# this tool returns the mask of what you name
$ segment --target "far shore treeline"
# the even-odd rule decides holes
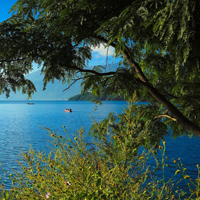
[[[93,100],[97,101],[95,100],[106,101],[125,101],[125,99],[124,98],[117,95],[104,95],[101,97],[96,96],[89,92],[84,93],[86,94],[79,94],[72,97],[67,100],[72,101],[88,101]]]

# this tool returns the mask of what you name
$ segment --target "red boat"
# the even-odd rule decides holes
[[[69,109],[63,109],[67,112],[72,112],[71,108]]]

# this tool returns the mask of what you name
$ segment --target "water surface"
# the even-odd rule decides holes
[[[123,106],[127,103],[123,101],[107,101],[103,102],[103,106],[98,106],[97,112],[94,109],[96,105],[87,101],[30,101],[36,103],[33,105],[27,105],[26,101],[0,101],[0,155],[0,162],[3,162],[2,168],[6,171],[12,171],[12,169],[20,169],[16,162],[19,158],[18,156],[22,150],[27,151],[31,145],[34,150],[49,151],[48,146],[49,145],[48,141],[47,131],[42,129],[40,126],[47,127],[54,131],[64,135],[62,126],[65,125],[66,128],[69,135],[73,136],[74,133],[83,126],[86,132],[87,132],[93,123],[90,115],[97,121],[99,122],[105,118],[111,111],[120,114],[123,110]],[[196,164],[200,164],[200,138],[189,138],[185,136],[173,140],[169,135],[166,139],[166,156],[167,156],[176,160],[181,159],[187,169],[188,173],[192,178],[196,178],[198,173],[196,166]],[[166,171],[166,178],[172,176],[177,169],[171,165]],[[66,108],[71,108],[73,112],[72,113],[68,113],[63,110]],[[0,171],[0,177],[4,176]]]

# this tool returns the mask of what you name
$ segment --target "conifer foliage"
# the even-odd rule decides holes
[[[12,7],[12,17],[6,21],[0,24],[0,37],[1,43],[0,52],[1,84],[1,91],[9,93],[9,89],[14,90],[23,86],[23,92],[28,92],[29,96],[35,91],[34,85],[24,78],[24,74],[28,73],[31,69],[33,61],[41,65],[41,72],[45,75],[44,82],[44,89],[49,81],[56,79],[69,83],[77,79],[83,79],[83,91],[90,89],[94,94],[117,93],[129,98],[136,91],[137,96],[148,101],[147,117],[152,120],[156,120],[169,126],[173,132],[174,136],[186,133],[200,136],[200,115],[198,111],[200,107],[199,84],[200,69],[199,65],[200,59],[200,40],[198,35],[200,27],[200,2],[196,0],[125,0],[106,1],[98,0],[61,0],[57,1],[47,0],[18,0]],[[87,68],[87,61],[91,59],[91,47],[103,44],[115,47],[115,57],[122,57],[123,68],[119,66],[116,72],[108,71],[97,66],[92,69]],[[17,70],[23,72],[10,76],[10,70],[13,72]]]

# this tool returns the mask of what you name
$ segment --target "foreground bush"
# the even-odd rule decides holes
[[[131,102],[121,115],[111,115],[100,123],[95,122],[89,133],[90,135],[85,134],[83,129],[79,130],[73,137],[69,136],[64,126],[65,136],[57,134],[46,128],[51,138],[50,142],[53,146],[52,151],[47,155],[41,152],[37,152],[32,149],[26,152],[22,152],[20,161],[21,171],[10,175],[13,185],[9,191],[4,191],[4,185],[2,185],[1,194],[1,199],[58,199],[62,200],[77,199],[117,199],[121,200],[130,199],[180,199],[187,194],[175,186],[182,180],[190,182],[187,198],[194,199],[197,197],[200,190],[198,179],[193,182],[187,174],[185,169],[180,160],[176,162],[171,161],[177,168],[174,173],[173,177],[166,179],[164,175],[166,166],[164,157],[165,151],[165,141],[161,147],[159,138],[148,137],[160,129],[153,129],[150,123],[145,124],[137,119],[140,110],[135,109],[134,102]],[[154,172],[160,166],[163,171],[163,175],[162,179],[156,179]],[[149,159],[155,159],[155,168],[149,167],[147,163]],[[161,153],[160,162],[158,156],[156,156],[157,148]]]

